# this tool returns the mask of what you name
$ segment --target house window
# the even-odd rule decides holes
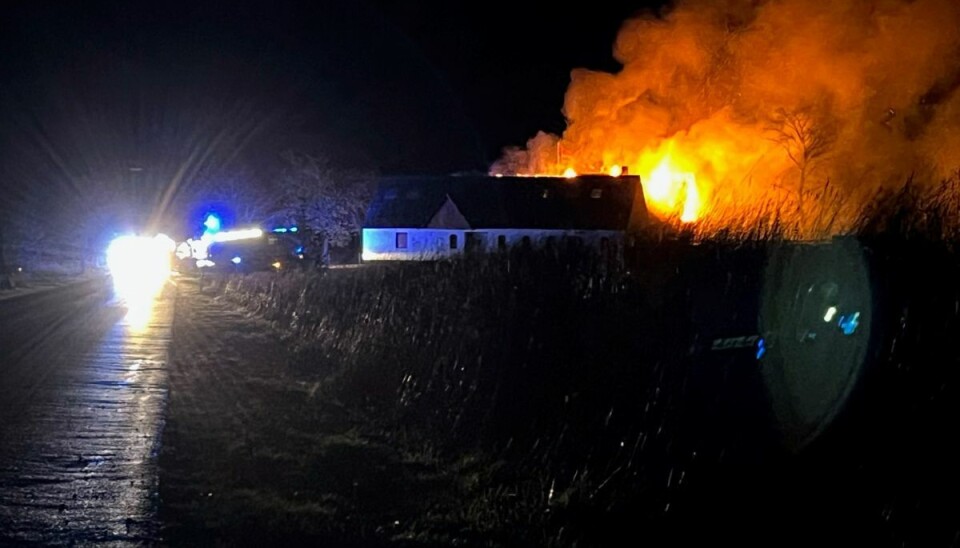
[[[522,247],[526,248],[530,248],[531,246],[531,240],[530,236],[526,235],[524,236],[523,236],[521,241]]]
[[[455,234],[451,234],[449,237],[449,245],[450,249],[457,249],[458,245],[458,236]]]
[[[406,249],[408,246],[408,232],[396,232],[396,249]]]
[[[591,190],[591,192],[590,197],[593,199],[597,199],[601,198],[602,194],[602,189],[599,188],[595,188]]]
[[[507,246],[506,236],[504,235],[498,235],[497,240],[497,246],[499,250],[505,250]]]

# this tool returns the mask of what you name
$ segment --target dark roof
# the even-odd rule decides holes
[[[613,177],[592,175],[572,178],[550,177],[500,177],[478,176],[412,177],[385,178],[380,181],[376,195],[369,208],[364,224],[365,228],[425,228],[449,196],[472,228],[519,228],[597,230],[627,230],[636,196],[639,207],[644,207],[638,176]]]

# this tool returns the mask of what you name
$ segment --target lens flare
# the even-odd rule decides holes
[[[126,323],[136,329],[145,327],[150,319],[154,300],[160,292],[170,275],[170,258],[173,247],[173,241],[165,235],[159,235],[153,238],[139,236],[125,235],[113,240],[107,250],[107,264],[113,279],[115,293],[127,308]]]
[[[828,323],[832,321],[837,312],[837,308],[834,306],[830,306],[826,311],[823,318],[824,322]]]

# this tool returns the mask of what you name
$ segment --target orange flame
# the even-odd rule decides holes
[[[913,173],[928,173],[919,184],[932,184],[955,175],[960,158],[960,96],[955,59],[960,47],[960,3],[955,0],[844,0],[814,4],[804,0],[713,2],[706,0],[675,0],[665,12],[641,13],[624,23],[612,50],[621,68],[614,72],[573,69],[562,110],[567,125],[561,134],[539,132],[522,147],[509,147],[491,170],[495,172],[557,175],[569,170],[616,175],[618,168],[640,177],[648,209],[658,217],[690,223],[697,234],[748,232],[763,223],[787,229],[791,237],[818,238],[848,231],[877,191],[899,184]]]
[[[646,176],[645,194],[648,206],[666,215],[673,215],[677,214],[682,222],[687,223],[694,222],[700,217],[702,204],[694,173],[682,171],[672,164],[670,155],[663,157],[657,166]]]

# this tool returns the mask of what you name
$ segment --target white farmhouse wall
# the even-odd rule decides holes
[[[362,260],[367,261],[415,260],[435,260],[455,257],[463,252],[464,238],[464,230],[430,229],[368,228],[363,228],[362,233]],[[407,245],[405,249],[397,248],[397,233],[407,233]],[[451,235],[457,235],[457,249],[451,249],[449,243]]]
[[[608,246],[622,246],[623,233],[618,231],[522,229],[480,229],[470,230],[436,229],[366,228],[362,231],[363,243],[362,260],[367,261],[398,261],[447,259],[463,255],[470,245],[474,251],[493,253],[524,244],[524,238],[529,238],[530,247],[542,250],[553,238],[553,244],[559,249],[568,244],[565,239],[578,238],[585,247],[601,250],[605,238]],[[407,233],[407,247],[403,249],[397,248],[397,233]],[[457,236],[457,248],[451,249],[449,243],[451,234]],[[501,247],[501,235],[504,239]]]

